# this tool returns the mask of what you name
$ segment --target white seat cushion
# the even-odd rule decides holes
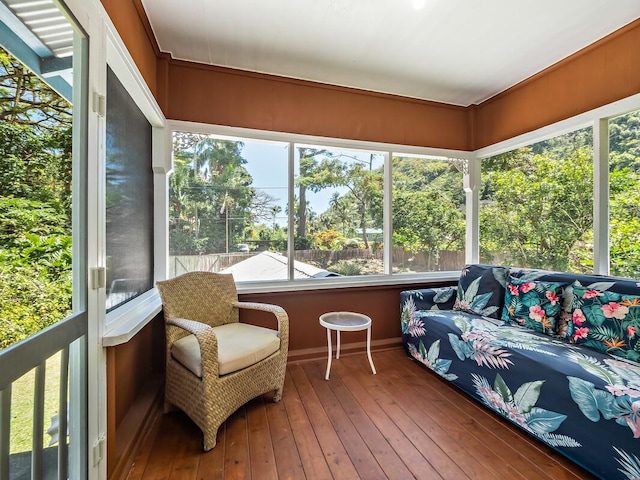
[[[233,323],[212,328],[218,340],[218,361],[219,375],[224,375],[247,367],[264,359],[278,350],[280,346],[280,341],[277,331],[270,329],[242,323]],[[180,339],[173,344],[171,351],[171,356],[196,375],[202,378],[202,368],[199,345],[196,336],[191,334]]]

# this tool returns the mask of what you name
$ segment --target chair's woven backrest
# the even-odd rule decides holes
[[[239,321],[238,311],[232,307],[232,302],[238,300],[237,292],[232,274],[221,274],[209,272],[190,272],[171,279],[157,282],[163,305],[165,319],[183,318],[208,324],[212,327]]]

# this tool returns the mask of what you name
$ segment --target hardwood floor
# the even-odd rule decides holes
[[[372,375],[365,354],[346,355],[333,362],[330,381],[324,381],[325,359],[289,365],[282,402],[274,403],[266,395],[250,402],[230,417],[218,432],[218,444],[211,452],[202,453],[202,434],[184,414],[176,412],[160,416],[142,447],[128,476],[128,480],[303,479],[511,479],[573,480],[594,478],[588,473],[478,404],[437,376],[406,357],[402,349],[395,349],[373,353],[378,375]]]

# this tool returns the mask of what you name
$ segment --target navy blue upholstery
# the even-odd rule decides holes
[[[550,334],[507,323],[503,320],[452,309],[452,299],[457,288],[412,290],[401,293],[401,319],[403,343],[408,354],[482,403],[586,469],[603,479],[621,479],[638,478],[640,471],[640,364],[582,344],[573,343],[570,327],[574,302],[573,286],[596,288],[625,295],[640,294],[640,288],[634,280],[533,270],[512,269],[508,272],[512,277],[567,284],[561,300],[563,314],[556,331]],[[465,278],[465,284],[469,285],[471,278]]]

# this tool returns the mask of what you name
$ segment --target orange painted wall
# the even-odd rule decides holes
[[[173,60],[165,54],[160,54],[140,0],[101,0],[167,118],[258,129],[341,138],[466,150],[474,150],[570,117],[640,92],[640,19],[603,39],[489,100],[467,108],[310,82]]]
[[[457,149],[469,149],[466,110],[461,107],[304,81],[180,61],[169,61],[167,107],[168,118],[215,124],[330,137]]]
[[[590,46],[489,100],[469,110],[474,126],[475,148],[483,147],[556,122],[613,102],[640,92],[640,19]]]
[[[140,0],[100,0],[141,73],[151,92],[157,97],[159,94],[157,82],[158,58],[159,50]]]

